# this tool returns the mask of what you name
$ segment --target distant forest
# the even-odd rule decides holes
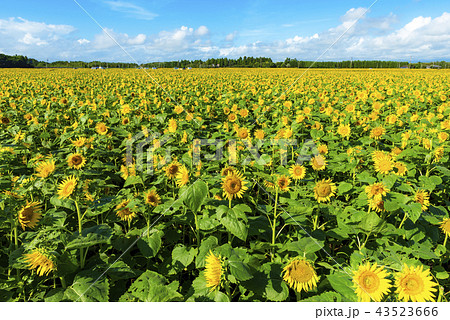
[[[241,57],[237,59],[222,58],[202,60],[185,60],[162,62],[153,62],[140,65],[133,63],[112,62],[90,61],[92,62],[74,61],[62,61],[46,62],[28,58],[25,56],[17,55],[11,56],[0,53],[0,68],[95,68],[99,67],[104,68],[219,68],[228,68],[226,67],[236,68],[309,68],[314,62],[287,58],[282,62],[273,62],[271,58],[261,57]],[[338,62],[328,61],[319,61],[313,64],[312,68],[413,68],[415,69],[431,67],[438,68],[450,68],[450,63],[444,61],[423,63],[421,62],[414,63],[394,61],[358,60],[352,61],[351,60]]]

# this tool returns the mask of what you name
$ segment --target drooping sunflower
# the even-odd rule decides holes
[[[289,169],[289,173],[292,179],[296,180],[300,180],[304,178],[306,174],[306,170],[304,166],[295,164],[296,165],[292,165]]]
[[[74,191],[77,184],[77,178],[74,176],[69,176],[58,185],[58,192],[59,198],[64,199],[70,197],[73,192]]]
[[[277,178],[276,187],[281,191],[287,191],[289,190],[289,186],[291,181],[290,178],[283,175],[282,175]]]
[[[430,205],[429,198],[430,197],[428,192],[424,190],[420,189],[418,190],[417,190],[414,197],[414,201],[417,203],[421,204],[422,208],[423,212],[424,211],[428,210],[428,206]]]
[[[246,182],[243,178],[243,174],[238,171],[234,171],[236,172],[229,173],[226,177],[222,178],[223,183],[222,181],[223,196],[231,200],[236,197],[241,198],[246,190],[249,188],[245,186]]]
[[[351,131],[350,125],[346,125],[342,124],[338,126],[337,133],[343,137],[348,139],[350,137]]]
[[[121,176],[125,181],[130,176],[135,176],[136,174],[136,169],[135,164],[130,164],[132,165],[124,166],[126,165],[121,165],[120,174],[121,172]]]
[[[389,174],[393,169],[393,161],[391,157],[389,156],[383,156],[376,160],[375,159],[374,165],[375,171],[384,174]]]
[[[85,158],[82,154],[78,153],[73,153],[75,154],[70,154],[67,159],[68,166],[71,168],[77,169],[78,170],[82,168],[86,163],[86,159]]]
[[[106,135],[108,131],[108,127],[104,124],[106,123],[101,122],[99,123],[97,123],[95,128],[97,133],[101,135]]]
[[[144,195],[145,203],[150,205],[154,207],[158,206],[161,202],[161,198],[160,197],[155,190],[150,190],[144,193]]]
[[[369,199],[374,198],[381,198],[381,197],[386,195],[390,190],[381,182],[380,183],[376,183],[369,185],[365,187],[365,191]]]
[[[123,221],[130,221],[137,215],[129,208],[125,207],[129,204],[130,200],[122,200],[116,207],[115,209],[117,210],[116,215]]]
[[[174,160],[167,166],[165,171],[168,178],[171,179],[175,178],[177,174],[181,167],[181,165],[178,161]]]
[[[396,275],[395,285],[397,288],[396,293],[398,293],[398,298],[406,302],[410,300],[414,302],[419,302],[434,301],[434,297],[433,293],[438,290],[434,287],[438,285],[433,280],[429,270],[430,269],[423,270],[423,265],[415,267],[409,267],[405,264],[401,272]]]
[[[37,172],[37,176],[41,177],[42,178],[46,178],[55,171],[55,161],[52,159],[48,159],[50,160],[40,162],[35,169]]]
[[[446,237],[450,236],[450,219],[448,218],[444,218],[440,225],[440,229],[443,231],[446,236]]]
[[[314,268],[310,262],[304,259],[298,258],[293,260],[287,265],[283,269],[284,274],[282,279],[287,282],[291,288],[300,293],[303,289],[306,292],[316,287],[319,279]]]
[[[373,210],[377,212],[384,212],[385,210],[384,206],[384,202],[381,197],[373,197],[372,199],[368,199],[368,204],[371,210]]]
[[[314,188],[314,192],[315,198],[319,203],[322,202],[326,202],[330,200],[335,194],[337,188],[334,183],[331,182],[331,179],[326,180],[324,179],[321,181],[317,182],[315,187]]]
[[[41,276],[48,275],[52,271],[56,270],[56,266],[53,260],[53,257],[43,249],[35,249],[30,253],[24,255],[25,261],[28,265],[28,269],[31,270],[35,269],[37,275]]]
[[[384,295],[388,294],[390,290],[391,281],[385,278],[389,275],[383,267],[377,267],[377,263],[372,264],[368,263],[364,265],[360,265],[357,271],[354,271],[353,282],[355,286],[355,293],[357,294],[359,302],[369,302],[372,300],[376,302],[380,302]]]
[[[373,128],[370,133],[370,138],[377,140],[379,140],[385,133],[385,128],[384,128],[380,126]]]
[[[41,218],[42,214],[42,211],[40,203],[35,201],[33,202],[29,202],[27,201],[26,205],[22,207],[20,211],[18,213],[18,220],[24,231],[26,226],[33,229],[37,224]]]
[[[223,274],[220,254],[217,258],[211,250],[210,251],[206,257],[205,273],[205,277],[207,282],[206,286],[210,288],[210,291],[214,291],[216,288],[220,286],[221,278]]]
[[[326,158],[323,156],[319,154],[320,155],[317,155],[311,159],[311,164],[312,168],[316,171],[320,171],[325,170],[327,163]]]
[[[185,185],[189,182],[189,172],[187,168],[183,165],[178,171],[176,175],[176,183],[178,187],[181,187]]]

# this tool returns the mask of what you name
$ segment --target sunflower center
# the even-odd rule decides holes
[[[148,201],[152,203],[155,202],[156,202],[157,199],[156,198],[154,195],[149,195],[148,197]]]
[[[374,292],[378,289],[380,284],[380,280],[378,276],[374,273],[370,271],[366,271],[360,276],[360,280],[359,283],[362,288],[365,292],[370,293]]]
[[[170,174],[175,175],[178,171],[178,167],[177,165],[174,165],[170,166],[169,170]]]
[[[327,183],[322,183],[318,185],[316,190],[319,197],[328,197],[331,193],[331,186]]]
[[[313,278],[313,270],[307,263],[303,261],[300,261],[295,263],[292,267],[290,271],[290,276],[293,280],[301,283],[305,283],[309,281]]]
[[[302,168],[300,167],[295,167],[294,170],[294,174],[297,176],[301,176],[303,172]]]
[[[375,128],[373,131],[373,135],[377,137],[381,136],[383,132],[381,128]]]
[[[225,184],[226,191],[231,194],[233,194],[238,193],[241,189],[241,185],[242,187],[240,180],[233,177]]]
[[[75,156],[72,158],[72,162],[74,165],[78,165],[82,163],[82,157],[80,156]]]
[[[424,284],[421,278],[415,274],[408,274],[403,280],[401,284],[405,292],[409,295],[415,295],[420,293],[423,292],[424,286]]]

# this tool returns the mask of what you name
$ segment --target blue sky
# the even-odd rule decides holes
[[[278,62],[287,57],[314,60],[322,54],[321,60],[367,59],[428,61],[435,60],[450,60],[450,2],[446,0],[378,0],[374,5],[372,1],[334,0],[301,1],[241,0],[218,1],[140,0],[48,0],[44,1],[26,0],[16,0],[3,2],[0,14],[0,52],[8,54],[22,54],[42,60],[73,60],[134,61],[143,62],[185,59],[206,59],[212,57],[267,56]],[[89,14],[103,26],[104,31],[93,21]],[[329,51],[323,52],[339,38],[341,38]]]

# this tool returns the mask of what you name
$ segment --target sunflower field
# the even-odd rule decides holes
[[[38,70],[0,69],[0,301],[395,301],[449,301],[450,168],[450,73],[446,70],[315,70],[285,69],[102,70],[42,69]],[[149,143],[138,150],[135,143],[131,157],[126,151],[136,135]],[[144,158],[148,167],[140,166]]]

